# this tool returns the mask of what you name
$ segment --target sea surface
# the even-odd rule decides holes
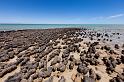
[[[0,31],[5,31],[16,30],[31,29],[41,29],[56,28],[82,28],[93,29],[97,30],[104,29],[110,29],[108,30],[115,29],[113,30],[120,29],[120,30],[124,29],[124,24],[0,24]]]

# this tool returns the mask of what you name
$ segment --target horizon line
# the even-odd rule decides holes
[[[68,23],[0,23],[1,24],[70,24]],[[81,24],[101,24],[99,23],[78,23]],[[103,24],[123,24],[121,23],[100,23]],[[73,23],[74,24],[79,24],[77,23]],[[71,24],[72,24],[72,23],[71,23]]]

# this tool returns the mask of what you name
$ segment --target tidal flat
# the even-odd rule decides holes
[[[112,30],[93,30],[89,29],[73,28],[59,28],[57,29],[37,29],[10,31],[0,31],[0,82],[124,82],[124,30],[118,30],[114,31]]]

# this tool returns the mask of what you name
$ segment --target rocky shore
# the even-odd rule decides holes
[[[3,32],[5,31],[0,31],[0,82],[124,82],[124,47],[123,40],[120,40],[123,35],[122,33],[116,32],[108,32],[108,33],[85,29],[73,28],[61,28],[57,29],[51,29],[31,30],[27,30],[9,31]]]

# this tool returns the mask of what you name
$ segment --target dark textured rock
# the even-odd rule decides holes
[[[24,79],[29,79],[30,76],[36,72],[36,70],[35,69],[31,69],[24,75]]]
[[[63,46],[63,49],[66,49],[67,47],[68,46]]]
[[[119,45],[117,44],[115,44],[115,48],[118,49],[119,49]]]
[[[88,49],[87,53],[94,53],[95,55],[96,50],[94,46],[90,46]]]
[[[49,68],[45,71],[41,71],[39,74],[39,77],[46,78],[46,77],[50,77],[52,72],[52,67],[47,67]]]
[[[38,73],[34,73],[36,74],[32,74],[31,77],[33,80],[37,78],[38,78]]]
[[[66,68],[66,66],[62,63],[58,65],[57,70],[57,71],[64,72]]]
[[[65,82],[67,80],[63,77],[65,76],[61,76],[60,80],[57,82]]]
[[[54,64],[52,67],[52,71],[54,72],[58,69],[57,68]]]
[[[70,55],[68,54],[64,54],[63,52],[62,57],[63,58],[68,57]]]
[[[84,76],[83,82],[95,82],[95,79],[92,78],[87,76]]]
[[[82,62],[80,60],[76,60],[75,63],[75,65],[78,65]]]
[[[110,47],[106,46],[104,46],[104,49],[108,51],[111,49]]]
[[[115,54],[114,50],[110,50],[109,53],[111,54]]]
[[[71,55],[69,59],[69,60],[74,62],[76,59],[75,60],[74,55]]]
[[[4,81],[7,82],[20,82],[21,80],[21,75],[15,74],[16,75],[10,76]]]
[[[121,58],[117,58],[116,60],[118,65],[121,64]]]
[[[62,63],[65,65],[69,64],[68,63],[68,58],[62,58]]]
[[[117,82],[115,78],[111,79],[110,78],[109,82]]]
[[[88,70],[89,71],[88,67],[86,67],[82,65],[78,65],[77,71],[80,73],[83,73],[84,75],[87,74]]]
[[[75,64],[73,63],[75,62],[70,62],[69,67],[69,69],[73,70],[71,69],[73,69]]]
[[[49,61],[56,56],[59,56],[60,50],[59,49],[55,50],[52,54],[49,55],[48,61]]]
[[[124,50],[122,50],[121,53],[124,54]]]
[[[80,60],[83,62],[84,62],[86,58],[84,56],[80,56]]]
[[[97,59],[98,59],[100,55],[97,53],[96,53],[94,57]]]
[[[61,58],[57,56],[56,56],[52,62],[51,60],[51,65],[55,65],[55,64],[60,62],[61,60]]]
[[[9,67],[0,72],[0,77],[2,77],[8,73],[9,73],[16,69],[18,67],[15,65],[13,65]]]
[[[95,80],[96,76],[95,71],[93,69],[89,69],[89,77],[90,77]]]
[[[124,65],[124,55],[121,55],[121,61]]]
[[[96,74],[96,79],[99,80],[101,79],[101,76],[98,74]]]
[[[28,60],[29,62],[30,58],[26,57],[28,58],[26,58],[19,64],[22,66],[26,64]]]
[[[43,68],[45,63],[45,61],[41,61],[40,63],[39,61],[39,69]]]

